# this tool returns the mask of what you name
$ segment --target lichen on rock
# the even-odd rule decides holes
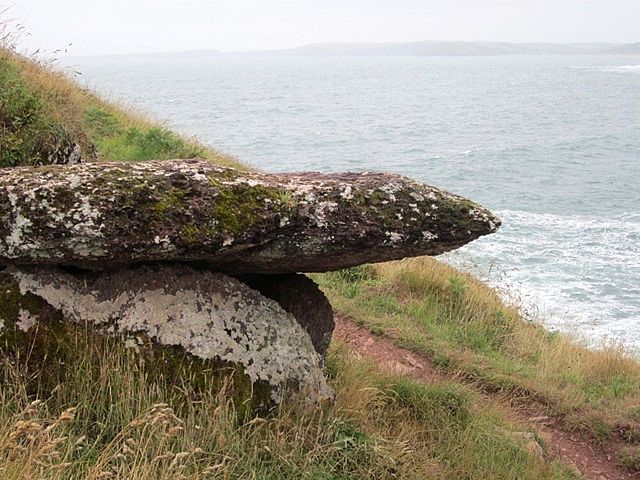
[[[305,329],[309,335],[316,351],[324,358],[327,352],[335,325],[332,306],[329,301],[314,281],[304,275],[298,274],[286,274],[282,275],[242,275],[239,279],[268,298],[274,300],[286,311],[292,314]]]
[[[306,403],[317,403],[333,397],[323,375],[320,358],[303,327],[274,301],[264,297],[237,280],[221,274],[196,270],[182,265],[156,265],[139,267],[108,273],[70,272],[55,268],[10,268],[3,275],[14,280],[20,299],[31,298],[42,304],[35,312],[18,302],[12,313],[16,332],[27,333],[42,316],[38,313],[44,306],[64,321],[88,326],[98,333],[112,335],[123,335],[142,344],[148,339],[160,347],[176,347],[197,359],[221,361],[228,365],[237,365],[254,385],[268,388],[271,403],[279,403],[286,393],[299,392]],[[0,340],[8,336],[0,331]]]
[[[99,270],[160,261],[196,262],[227,273],[289,273],[334,270],[356,265],[420,255],[436,255],[463,245],[498,228],[500,221],[487,210],[468,200],[397,175],[376,173],[322,175],[317,173],[279,174],[248,173],[215,166],[200,160],[172,160],[124,164],[111,163],[33,168],[24,167],[4,170],[0,176],[0,264],[37,264],[62,265]]]

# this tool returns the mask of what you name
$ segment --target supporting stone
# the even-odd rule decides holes
[[[89,326],[93,331],[104,334],[125,336],[132,345],[141,344],[149,339],[160,347],[176,347],[201,360],[214,360],[237,366],[255,385],[268,386],[269,396],[263,401],[277,403],[297,392],[305,403],[312,404],[332,398],[333,394],[324,377],[320,358],[304,328],[274,301],[266,298],[236,279],[221,274],[197,270],[181,265],[156,265],[132,268],[110,273],[71,272],[52,268],[8,268],[3,275],[14,279],[22,304],[14,310],[13,318],[3,318],[0,330],[0,340],[7,339],[11,327],[24,333],[37,328],[45,310],[67,322]],[[36,311],[23,299],[44,299],[46,309],[39,303]]]

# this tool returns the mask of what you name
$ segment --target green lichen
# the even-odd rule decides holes
[[[237,236],[248,230],[251,226],[264,220],[267,212],[274,209],[267,207],[269,203],[279,204],[278,199],[278,193],[276,189],[258,185],[253,186],[242,183],[221,186],[212,206],[212,213],[217,222],[219,230],[228,235]]]
[[[390,195],[382,190],[376,189],[364,189],[353,192],[354,199],[346,200],[347,203],[357,205],[365,215],[370,211],[375,212],[376,217],[380,218],[379,223],[385,225],[387,229],[403,228],[404,223],[398,216],[402,211],[395,202],[390,201]],[[411,203],[416,201],[412,200],[406,203]],[[396,194],[401,196],[401,193]]]
[[[187,246],[206,243],[208,241],[214,241],[220,232],[216,229],[215,224],[201,224],[197,225],[189,224],[182,227],[179,233],[179,237],[183,244]]]
[[[383,205],[382,202],[388,199],[388,194],[376,189],[359,189],[354,192],[354,200],[356,204],[365,207],[369,207],[374,206],[378,207]]]
[[[161,196],[152,206],[155,211],[159,213],[173,212],[178,211],[185,207],[185,199],[187,192],[183,190],[175,189],[171,189],[163,192]]]
[[[438,192],[437,195],[438,199],[437,202],[438,208],[435,212],[439,222],[443,225],[448,225],[458,231],[464,233],[467,231],[476,231],[478,227],[478,220],[468,213],[478,207],[476,204],[469,200],[456,197],[452,197],[444,195]]]

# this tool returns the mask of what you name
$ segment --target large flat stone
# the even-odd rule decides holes
[[[459,247],[498,228],[500,221],[486,209],[466,199],[397,175],[378,173],[353,173],[324,175],[317,173],[270,174],[241,172],[197,160],[173,160],[136,163],[111,163],[7,169],[0,171],[0,264],[64,265],[98,270],[119,268],[133,264],[166,261],[192,262],[229,273],[283,273],[328,271],[366,263],[385,261],[420,255],[436,255]]]

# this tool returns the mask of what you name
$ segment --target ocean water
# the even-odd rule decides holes
[[[172,126],[266,171],[315,170],[322,172],[376,170],[397,172],[472,198],[497,212],[503,220],[503,229],[445,257],[447,261],[474,271],[507,292],[550,328],[569,331],[593,343],[620,342],[640,352],[640,56],[527,56],[456,58],[370,57],[238,57],[156,55],[66,59],[88,85],[109,96],[137,106]]]

